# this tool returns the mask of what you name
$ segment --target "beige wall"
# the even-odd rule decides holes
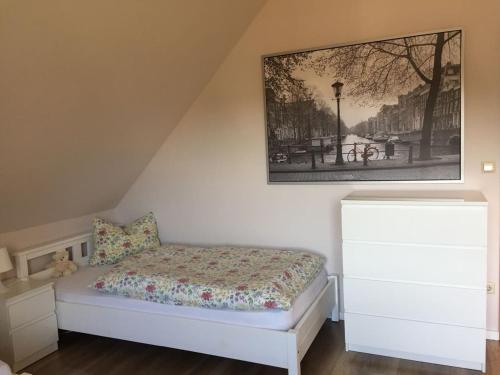
[[[354,189],[480,189],[490,201],[489,218],[489,279],[498,283],[499,255],[499,173],[486,175],[480,171],[481,160],[499,160],[500,122],[500,43],[499,2],[495,0],[476,2],[465,0],[425,0],[417,1],[383,0],[332,1],[328,0],[270,0],[263,9],[197,100],[119,205],[115,213],[120,220],[129,220],[150,209],[157,213],[162,241],[214,244],[223,243],[312,249],[327,255],[329,272],[341,272],[339,200]],[[262,54],[462,26],[465,34],[465,184],[335,185],[267,185],[263,101],[260,58]],[[488,329],[498,330],[498,287],[497,293],[488,297]]]
[[[50,0],[1,0],[0,9],[0,233],[72,218],[115,207],[209,80],[263,4],[263,0],[246,0],[242,2],[230,0],[147,0],[86,0],[72,1]]]

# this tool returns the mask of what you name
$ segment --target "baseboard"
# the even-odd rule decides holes
[[[486,335],[487,340],[494,340],[499,341],[500,339],[500,332],[498,331],[487,330]]]

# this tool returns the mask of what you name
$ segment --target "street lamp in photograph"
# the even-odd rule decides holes
[[[340,106],[340,101],[342,90],[344,83],[337,81],[331,85],[337,102],[337,148],[335,165],[344,165],[344,162],[342,154],[342,148],[341,129]]]

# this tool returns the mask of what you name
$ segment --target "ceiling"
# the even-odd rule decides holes
[[[0,233],[79,216],[115,207],[209,80],[266,0],[186,0],[150,1],[128,0],[31,1],[5,0],[0,3]]]

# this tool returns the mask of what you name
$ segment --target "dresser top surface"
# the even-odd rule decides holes
[[[487,201],[481,192],[477,191],[424,191],[357,191],[350,194],[341,200],[343,204],[357,204],[362,203],[385,204],[390,204],[403,203],[407,204],[438,205],[487,205]]]
[[[17,302],[17,300],[25,298],[37,293],[41,290],[48,288],[52,288],[53,280],[38,280],[32,279],[24,281],[18,279],[14,279],[9,282],[4,284],[9,288],[7,292],[0,294],[0,300],[5,300],[8,304]]]

